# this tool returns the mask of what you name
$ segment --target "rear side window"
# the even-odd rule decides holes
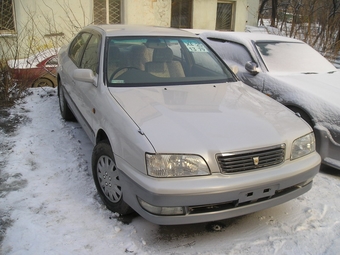
[[[78,67],[80,67],[81,58],[84,50],[90,37],[91,37],[91,34],[87,33],[82,33],[78,35],[77,35],[72,42],[69,51],[69,55],[70,57],[76,65]]]

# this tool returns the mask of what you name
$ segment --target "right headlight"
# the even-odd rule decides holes
[[[209,175],[210,171],[206,163],[203,158],[197,155],[168,154],[151,154],[147,153],[146,158],[147,170],[149,175],[155,177],[179,177],[196,176],[200,176]]]
[[[311,153],[315,151],[315,138],[314,133],[310,133],[306,135],[295,140],[292,145],[291,156],[291,160],[293,160],[302,157]]]

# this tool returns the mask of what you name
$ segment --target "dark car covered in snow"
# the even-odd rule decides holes
[[[235,70],[237,75],[243,82],[280,102],[298,114],[313,127],[316,136],[317,150],[320,154],[324,164],[340,169],[340,71],[318,52],[302,41],[282,36],[259,33],[207,31],[200,33],[200,37],[213,48],[226,63]]]

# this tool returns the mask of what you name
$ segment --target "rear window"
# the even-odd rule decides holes
[[[193,84],[218,82],[235,81],[233,74],[228,69],[200,39],[195,38],[157,37],[112,37],[107,40],[106,47],[105,74],[107,82],[109,86],[138,86],[147,85],[160,86],[166,84]]]

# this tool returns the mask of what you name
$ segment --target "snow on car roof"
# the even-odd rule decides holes
[[[50,57],[57,54],[60,48],[52,48],[39,52],[30,56],[26,58],[18,59],[14,59],[8,60],[8,64],[10,68],[30,68],[34,67],[41,62],[49,57]]]
[[[107,35],[105,36],[171,36],[192,37],[199,37],[192,33],[182,30],[176,28],[162,27],[155,26],[135,25],[122,25],[118,24],[116,25],[93,25],[85,27],[84,29],[93,29],[99,31],[101,31]]]
[[[241,44],[247,44],[253,41],[257,42],[258,41],[274,41],[289,42],[293,42],[302,43],[302,41],[283,36],[269,34],[261,33],[238,32],[230,32],[214,31],[210,31],[208,32],[204,32],[200,34],[200,37],[205,38],[215,38],[219,39],[232,40]]]

